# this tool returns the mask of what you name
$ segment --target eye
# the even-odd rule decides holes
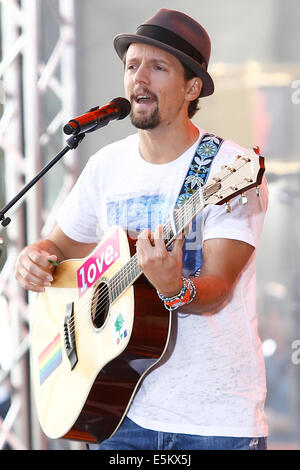
[[[127,64],[126,69],[127,70],[132,70],[136,69],[136,65],[134,64]]]
[[[158,64],[156,64],[155,67],[156,70],[160,71],[164,71],[166,70],[165,66]]]

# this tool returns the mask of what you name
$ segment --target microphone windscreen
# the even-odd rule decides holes
[[[131,106],[129,101],[127,99],[120,97],[116,98],[111,101],[116,104],[120,109],[120,115],[118,119],[119,120],[121,120],[128,116],[131,110]]]

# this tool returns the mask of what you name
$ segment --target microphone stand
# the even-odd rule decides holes
[[[27,193],[29,189],[37,183],[41,177],[45,175],[68,151],[72,149],[76,149],[79,144],[83,139],[85,137],[85,133],[78,133],[80,134],[73,135],[67,140],[67,144],[62,151],[57,154],[33,179],[10,201],[7,205],[0,210],[0,221],[2,226],[4,227],[8,226],[11,221],[11,219],[4,214],[12,207]]]

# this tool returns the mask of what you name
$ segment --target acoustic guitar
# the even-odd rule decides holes
[[[38,416],[42,430],[50,438],[64,438],[93,443],[99,442],[113,435],[121,423],[143,378],[163,356],[168,344],[171,328],[171,314],[164,307],[155,290],[146,279],[139,268],[134,246],[135,240],[129,238],[123,228],[118,226],[111,229],[90,255],[82,259],[74,259],[61,262],[56,269],[53,283],[42,293],[38,295],[32,325],[32,342],[31,355],[34,390]],[[243,192],[260,184],[264,171],[264,160],[259,154],[258,148],[254,148],[245,156],[238,156],[230,166],[226,166],[205,185],[197,189],[181,207],[175,210],[169,220],[163,227],[164,239],[168,248],[174,240],[208,204],[220,205],[241,194],[242,202],[246,202]]]

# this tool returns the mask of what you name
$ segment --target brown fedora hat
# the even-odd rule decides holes
[[[203,85],[200,97],[211,95],[214,91],[214,83],[207,71],[211,48],[210,39],[204,28],[192,18],[178,11],[166,9],[162,8],[156,14],[142,25],[137,28],[136,34],[119,34],[114,39],[114,46],[118,56],[122,59],[130,44],[133,43],[144,43],[161,48],[172,54],[191,69],[194,73],[202,79]]]

